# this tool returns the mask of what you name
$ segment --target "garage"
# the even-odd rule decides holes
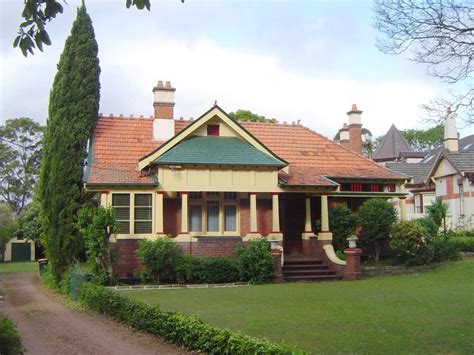
[[[12,248],[11,261],[30,261],[31,259],[31,244],[29,243],[12,243]]]

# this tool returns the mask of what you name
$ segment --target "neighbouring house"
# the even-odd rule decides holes
[[[439,197],[449,205],[449,228],[474,228],[474,134],[458,140],[454,113],[449,112],[444,125],[444,146],[432,150],[424,155],[423,159],[418,162],[397,161],[385,163],[385,167],[408,176],[412,179],[406,184],[409,194],[406,200],[407,219],[424,217],[426,211],[426,207],[432,204]]]
[[[343,204],[355,209],[369,197],[404,198],[403,185],[408,178],[379,165],[361,155],[361,112],[355,105],[348,113],[348,149],[297,123],[236,122],[216,104],[195,120],[174,119],[175,91],[170,82],[159,82],[154,89],[154,115],[147,118],[100,115],[91,142],[85,180],[86,189],[96,195],[102,205],[114,207],[120,230],[112,242],[118,253],[115,270],[119,278],[130,278],[140,263],[134,253],[140,239],[153,239],[168,235],[178,242],[184,252],[197,256],[232,256],[237,244],[259,237],[264,237],[271,241],[273,250],[282,250],[285,264],[306,258],[318,258],[323,260],[323,265],[303,275],[285,269],[285,279],[307,278],[312,279],[337,277],[346,263],[336,257],[332,245],[332,234],[329,229],[328,210],[331,206]]]
[[[36,250],[35,243],[30,240],[26,240],[14,237],[6,244],[3,259],[3,261],[34,261],[36,256]]]
[[[372,157],[374,161],[382,163],[400,161],[411,163],[420,162],[426,154],[426,152],[416,152],[406,139],[403,136],[399,130],[393,124],[383,138]]]

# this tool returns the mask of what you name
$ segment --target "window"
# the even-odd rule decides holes
[[[191,232],[202,232],[202,205],[195,205],[191,204],[189,207],[189,227]]]
[[[207,135],[210,136],[219,136],[220,134],[220,127],[219,125],[215,125],[209,124],[211,125],[207,125]]]
[[[229,232],[233,232],[237,231],[237,222],[236,224],[237,216],[237,206],[235,205],[225,205],[224,208],[224,231]]]
[[[211,196],[215,197],[213,196],[217,197],[221,195],[220,194],[219,192],[207,192],[206,194],[207,196]]]
[[[220,230],[219,225],[219,201],[211,200],[207,202],[207,231],[212,232],[217,232]]]
[[[152,233],[152,194],[135,194],[134,203],[135,201],[134,216],[135,220],[134,227],[134,232],[138,234],[147,233]]]
[[[202,192],[190,192],[189,196],[191,200],[192,199],[197,199],[195,200],[200,199],[198,200],[202,199]]]
[[[130,194],[112,194],[112,206],[115,212],[117,222],[119,229],[118,233],[123,234],[130,234]]]
[[[460,205],[459,203],[460,209],[460,216],[464,216],[465,203],[464,194],[464,187],[462,183],[461,184],[457,186],[459,186],[459,191]]]
[[[237,193],[235,192],[224,192],[224,199],[227,200],[236,200],[237,198]]]

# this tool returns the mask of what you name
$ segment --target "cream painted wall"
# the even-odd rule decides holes
[[[10,240],[5,246],[4,259],[3,261],[8,262],[6,261],[11,261],[12,255],[12,244],[19,243],[23,244],[26,243],[30,244],[31,257],[31,261],[35,261],[35,256],[36,258],[35,252],[36,250],[35,245],[36,244],[31,241],[19,240],[15,237]]]
[[[277,170],[273,168],[256,168],[251,170],[242,168],[228,167],[193,167],[185,166],[179,169],[175,169],[168,167],[160,167],[158,171],[158,179],[161,189],[168,191],[213,191],[246,192],[251,191],[260,192],[278,192],[282,191],[278,184]]]
[[[234,137],[241,138],[241,137],[236,131],[226,124],[220,119],[216,117],[210,119],[206,124],[198,128],[193,134],[193,135],[202,136],[207,136],[207,125],[219,125],[220,127],[219,132],[220,130],[219,135],[225,137]]]

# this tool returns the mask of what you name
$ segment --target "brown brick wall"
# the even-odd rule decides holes
[[[172,236],[176,236],[180,233],[181,225],[181,199],[164,199],[164,233]]]
[[[257,194],[257,225],[258,231],[262,236],[266,236],[272,232],[272,200],[268,199],[259,199]]]
[[[117,278],[121,279],[125,279],[134,278],[134,271],[140,268],[141,264],[138,257],[135,254],[136,249],[137,251],[139,241],[134,239],[120,239],[111,244],[112,249],[117,255],[117,259],[113,265],[114,272]]]
[[[242,243],[241,238],[237,237],[198,237],[198,242],[192,243],[192,255],[199,257],[215,256],[232,257],[236,256],[235,252],[236,246]]]
[[[154,117],[156,118],[169,119],[173,119],[174,113],[174,104],[170,106],[165,105],[161,104],[162,105],[154,105]]]
[[[250,234],[250,200],[248,199],[241,199],[240,202],[240,231],[241,237],[245,237],[249,232]]]
[[[362,126],[357,124],[354,124],[349,126],[349,149],[359,154],[363,153],[362,152],[362,141],[361,130]]]

